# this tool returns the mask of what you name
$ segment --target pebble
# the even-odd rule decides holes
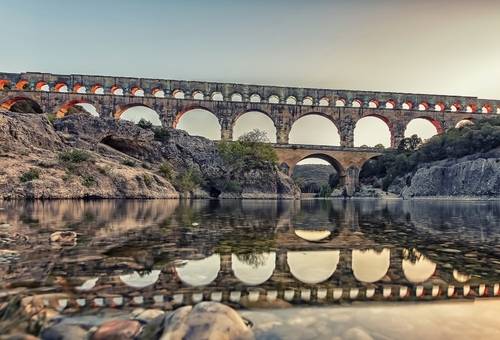
[[[132,320],[115,320],[113,321],[109,321],[101,325],[97,330],[92,336],[91,340],[132,340],[141,329],[141,325],[138,321]]]
[[[41,336],[41,340],[66,340],[83,339],[86,335],[88,330],[84,328],[85,327],[80,325],[62,324],[57,324],[47,328],[42,331]]]
[[[151,321],[160,315],[164,314],[165,312],[161,310],[157,309],[149,309],[143,311],[137,315],[136,314],[135,319],[144,320],[142,321],[149,322]]]

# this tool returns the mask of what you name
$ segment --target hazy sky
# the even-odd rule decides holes
[[[235,1],[99,0],[72,1],[62,0],[0,0],[0,11],[2,18],[2,52],[0,56],[0,71],[11,72],[35,71],[68,74],[72,73],[214,81],[306,87],[462,95],[500,99],[500,25],[500,0],[357,0],[321,1],[271,0]],[[292,140],[325,137],[324,143],[338,143],[338,137],[329,124],[321,124],[324,130],[318,130],[315,121],[322,117],[312,117],[302,123],[307,128],[292,135]],[[387,145],[384,125],[360,122],[355,144],[374,144],[381,141]],[[193,112],[181,120],[179,128],[187,124],[193,129],[197,123],[211,121],[199,112]],[[256,114],[253,123],[267,122]],[[248,118],[248,130],[262,126],[251,126],[252,120]],[[425,133],[425,125],[416,129]]]

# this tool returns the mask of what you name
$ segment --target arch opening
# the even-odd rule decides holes
[[[373,249],[365,250],[352,250],[352,267],[355,278],[359,281],[369,283],[381,280],[386,274],[390,265],[390,251],[388,248],[384,248],[381,252],[377,252]]]
[[[329,106],[329,100],[326,98],[322,98],[319,102],[319,106]]]
[[[421,253],[414,249],[411,251],[407,249],[403,249],[403,254],[402,267],[404,274],[408,281],[416,283],[420,283],[428,280],[435,272],[436,268],[436,264],[428,259]]]
[[[68,92],[68,88],[67,84],[63,83],[59,83],[54,86],[54,91],[63,93],[67,93]]]
[[[402,105],[401,108],[404,110],[411,110],[413,107],[413,103],[409,101],[405,101]]]
[[[475,113],[476,111],[476,106],[474,105],[468,105],[466,108],[466,112],[469,113]]]
[[[446,107],[445,106],[443,103],[439,103],[435,105],[435,111],[444,111]]]
[[[91,93],[94,94],[102,94],[100,95],[104,94],[104,89],[102,85],[97,84],[95,85],[91,88]]]
[[[119,86],[113,86],[110,91],[111,94],[113,95],[117,95],[121,96],[125,93],[123,93],[123,89]]]
[[[30,85],[28,81],[24,80],[20,80],[16,85],[17,90],[24,91],[26,91],[30,89]]]
[[[211,99],[214,101],[223,101],[223,97],[222,93],[218,92],[213,92],[215,93],[212,93]]]
[[[29,98],[25,97],[15,97],[9,99],[2,103],[1,108],[8,111],[20,113],[44,113],[40,105],[35,101]]]
[[[220,269],[220,258],[219,254],[215,254],[201,260],[187,260],[185,265],[181,267],[175,267],[178,278],[184,283],[191,286],[205,286],[209,284],[214,281],[217,276]]]
[[[146,105],[141,103],[132,103],[120,108],[114,115],[114,119],[122,119],[137,123],[142,119],[150,122],[157,126],[161,125],[161,120],[160,122],[159,116],[153,109]]]
[[[134,96],[141,97],[145,96],[143,95],[145,94],[143,89],[139,87],[134,87],[131,91],[131,94]]]
[[[375,100],[371,100],[369,103],[368,107],[371,108],[378,108],[379,106],[379,102]]]
[[[254,94],[250,96],[250,102],[259,103],[261,102],[261,98],[258,94]]]
[[[293,172],[291,176],[295,183],[300,189],[303,194],[314,194],[314,196],[327,197],[331,195],[331,192],[339,186],[340,181],[337,169],[341,169],[341,165],[334,159],[325,156],[323,157],[310,156],[303,159],[293,166]],[[328,235],[325,233],[316,233],[313,235],[303,235],[303,233],[296,234],[300,237],[311,241],[315,241],[306,237],[318,237],[323,238],[328,236],[332,232],[328,231]]]
[[[396,105],[395,101],[389,100],[391,101],[387,101],[385,105],[385,108],[388,109],[393,109],[397,106]]]
[[[231,97],[231,101],[236,102],[242,102],[243,100],[242,95],[238,93],[234,93]]]
[[[314,284],[326,281],[331,277],[337,268],[340,257],[340,250],[334,250],[332,251],[305,251],[307,252],[289,251],[287,254],[287,262],[290,268],[291,274],[298,280],[304,283]]]
[[[78,93],[86,93],[87,90],[86,87],[80,84],[76,84],[73,89],[73,92]]]
[[[4,90],[7,91],[12,89],[12,85],[10,81],[5,79],[1,79],[3,80],[0,80],[0,90]]]
[[[165,93],[163,89],[159,88],[154,88],[156,89],[153,89],[152,93],[153,97],[159,98],[163,98],[165,97]]]
[[[276,95],[272,95],[268,98],[268,102],[272,104],[278,104],[279,102],[279,97]]]
[[[450,111],[455,112],[456,112],[460,111],[461,107],[460,105],[455,103],[456,104],[452,104],[450,108]]]
[[[177,89],[172,92],[172,97],[176,99],[184,99],[185,97],[185,95],[184,91],[180,90],[181,89]]]
[[[455,126],[455,128],[462,128],[467,126],[474,125],[474,123],[472,119],[462,119],[464,120],[460,120]]]
[[[232,267],[235,277],[247,285],[258,285],[267,281],[272,275],[275,269],[276,261],[276,252],[270,252],[268,253],[260,253],[238,254],[232,254]]]
[[[196,91],[194,92],[193,93],[192,98],[195,100],[204,100],[204,94],[200,91]]]
[[[64,104],[59,110],[55,116],[59,118],[69,115],[76,114],[86,114],[95,116],[99,116],[94,106],[82,100],[73,100]]]
[[[243,113],[239,115],[236,119],[234,123],[233,130],[233,139],[237,140],[236,139],[242,135],[255,129],[266,132],[268,138],[271,143],[276,143],[276,136],[277,130],[272,119],[264,112],[251,110]]]
[[[423,111],[427,111],[429,108],[429,104],[425,102],[421,102],[418,107],[418,110]]]
[[[338,128],[334,121],[330,118],[319,113],[310,112],[300,117],[293,123],[289,136],[289,143],[294,144],[321,145],[325,145],[340,146],[340,136]],[[314,134],[310,132],[314,130]]]
[[[485,114],[489,114],[492,113],[492,107],[489,105],[484,105],[481,109],[481,113]]]
[[[50,91],[50,88],[48,84],[44,81],[41,81],[37,83],[35,87],[36,91],[42,91],[46,92]]]
[[[385,117],[378,115],[370,115],[360,119],[356,124],[354,131],[354,146],[359,147],[371,147],[382,148],[391,147],[392,132],[393,128],[389,120]]]
[[[362,107],[362,103],[361,100],[357,99],[354,99],[351,103],[351,107],[358,108]]]
[[[302,102],[302,105],[308,106],[312,106],[313,105],[313,101],[312,97],[308,96],[304,98]]]
[[[443,131],[439,122],[434,119],[430,117],[419,117],[410,121],[407,126],[405,132],[405,137],[410,137],[415,134],[419,136],[422,140],[426,140],[437,134],[441,134]]]
[[[346,103],[345,99],[340,99],[342,98],[338,99],[335,102],[335,106],[338,107],[343,107],[347,104]]]
[[[221,126],[217,117],[211,111],[199,106],[194,107],[189,107],[178,113],[173,128],[180,129],[187,131],[191,135],[201,136],[213,140],[220,140],[221,136]]]
[[[289,96],[286,101],[286,104],[291,105],[296,105],[297,103],[297,99],[293,96]]]

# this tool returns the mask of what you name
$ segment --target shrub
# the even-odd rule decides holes
[[[203,185],[203,179],[201,173],[193,168],[190,168],[181,173],[176,182],[177,189],[182,192],[189,192],[198,186]]]
[[[161,126],[163,127],[158,127],[154,128],[153,133],[154,131],[154,140],[162,142],[168,140],[170,133],[168,128]]]
[[[172,166],[168,163],[161,163],[159,169],[159,170],[163,177],[167,178],[168,179],[172,179],[173,170]]]
[[[150,169],[151,168],[149,164],[145,162],[142,162],[141,166],[146,169]]]
[[[99,168],[99,172],[102,174],[108,174],[113,172],[113,167],[109,165],[105,165],[105,166]]]
[[[19,178],[21,182],[26,182],[31,181],[35,179],[39,179],[40,173],[41,172],[40,169],[36,168],[30,168],[28,172],[22,174]]]
[[[91,162],[94,162],[94,159],[92,155],[88,152],[84,150],[76,149],[66,149],[58,154],[58,159],[63,162],[70,163]]]
[[[143,118],[142,117],[136,125],[143,129],[152,129],[153,125],[153,123]]]
[[[127,166],[134,167],[136,164],[137,163],[133,160],[128,158],[124,158],[126,159],[123,159],[122,164]]]
[[[53,124],[54,124],[55,120],[56,120],[56,116],[52,114],[48,113],[50,114],[47,114],[47,118],[50,123]]]
[[[83,177],[82,181],[82,185],[88,187],[92,186],[95,182],[95,180],[93,176],[91,175],[87,175]]]
[[[145,184],[149,189],[153,181],[153,178],[148,174],[144,173],[143,175],[143,179]]]

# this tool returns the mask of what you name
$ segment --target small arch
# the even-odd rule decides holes
[[[362,103],[361,100],[357,99],[355,99],[351,102],[351,106],[355,108],[359,108],[362,107]]]
[[[466,108],[466,112],[469,113],[475,113],[476,111],[476,106],[471,104],[472,105],[468,105]]]
[[[142,88],[138,87],[134,87],[131,91],[131,93],[133,96],[142,97],[144,96],[144,90]]]
[[[386,274],[389,268],[390,262],[390,251],[388,248],[384,248],[381,252],[377,252],[373,249],[362,251],[364,250],[352,250],[352,267],[354,276],[358,281],[370,283],[381,280]]]
[[[302,102],[302,105],[307,106],[312,106],[313,104],[313,98],[309,96],[308,96],[304,98]]]
[[[192,94],[192,98],[195,100],[204,100],[204,94],[200,91],[194,91]]]
[[[401,108],[404,110],[411,110],[413,107],[413,103],[409,101],[405,101],[402,105]]]
[[[319,106],[329,106],[329,99],[325,97],[323,98],[319,101]]]
[[[213,92],[211,96],[211,99],[214,101],[223,101],[223,97],[222,93],[218,92]]]
[[[304,283],[314,284],[326,281],[332,276],[337,268],[340,258],[340,250],[331,250],[329,251],[289,251],[287,254],[287,261],[291,274],[298,280]]]
[[[250,96],[250,102],[259,103],[261,102],[261,98],[260,95],[256,94],[254,94]]]
[[[340,98],[335,101],[335,106],[338,107],[344,107],[346,104],[346,100],[342,98]]]
[[[373,100],[370,101],[368,107],[371,108],[377,108],[379,107],[379,103],[378,101],[373,99]]]
[[[233,93],[231,97],[231,101],[236,102],[242,102],[243,100],[243,99],[242,95],[238,93]]]
[[[165,93],[163,89],[159,88],[154,88],[152,91],[152,96],[156,98],[163,98],[165,97]]]
[[[119,278],[123,283],[131,287],[138,288],[144,288],[148,286],[153,285],[158,279],[161,272],[160,270],[153,270],[148,273],[144,273],[141,275],[136,271],[132,274],[120,275]]]
[[[17,90],[24,91],[29,90],[29,82],[25,80],[20,80],[16,85]]]
[[[91,89],[91,93],[94,94],[104,94],[104,90],[103,86],[99,84],[95,84]]]
[[[419,105],[418,110],[423,111],[427,111],[429,108],[429,104],[426,102],[421,102]]]
[[[268,102],[272,104],[278,104],[279,102],[279,97],[276,95],[272,95],[268,98]]]
[[[274,271],[276,263],[276,252],[270,252],[268,253],[233,254],[231,255],[232,261],[232,267],[235,277],[245,284],[250,285],[258,285],[267,281],[272,275]]]
[[[387,109],[392,109],[396,108],[396,102],[392,100],[390,100],[386,102],[385,107]]]
[[[296,105],[297,103],[297,99],[293,96],[289,96],[286,101],[286,104],[291,105]]]
[[[179,279],[184,283],[191,286],[204,286],[209,284],[215,280],[219,272],[220,268],[220,258],[219,254],[215,254],[200,260],[187,260],[185,265],[181,267],[175,267],[176,272]]]
[[[11,82],[9,80],[3,79],[4,80],[0,80],[0,89],[3,90],[11,90],[12,86]]]
[[[481,110],[481,113],[486,114],[491,114],[493,109],[492,108],[490,105],[484,105]]]
[[[184,99],[185,97],[185,95],[184,91],[180,90],[181,89],[177,89],[172,92],[172,97],[176,99]]]
[[[402,269],[407,280],[414,283],[419,283],[427,281],[435,272],[437,264],[428,259],[422,254],[414,249],[411,252],[407,249],[403,249]]]
[[[58,83],[54,86],[54,90],[57,92],[65,93],[68,92],[68,88],[67,84],[63,83]]]
[[[460,111],[461,107],[459,104],[455,103],[456,104],[452,104],[450,107],[450,111],[452,112],[456,112]]]
[[[443,103],[437,103],[435,106],[435,111],[444,111],[446,107],[445,106]]]
[[[123,95],[123,90],[120,86],[116,86],[116,85],[111,88],[110,93],[113,95],[121,95],[119,96]]]
[[[57,118],[59,118],[63,117],[67,115],[69,110],[76,105],[81,104],[83,104],[92,105],[87,102],[83,100],[73,100],[63,104],[63,105],[59,110],[56,115]]]
[[[45,81],[40,81],[42,82],[38,82],[35,87],[36,91],[42,91],[46,92],[50,91],[50,87],[49,86]]]
[[[43,112],[40,106],[37,102],[30,98],[24,97],[16,97],[8,99],[3,103],[2,102],[1,108],[7,111],[22,113],[43,113]]]
[[[86,93],[86,87],[84,85],[80,84],[76,84],[73,89],[73,92],[78,93]]]

